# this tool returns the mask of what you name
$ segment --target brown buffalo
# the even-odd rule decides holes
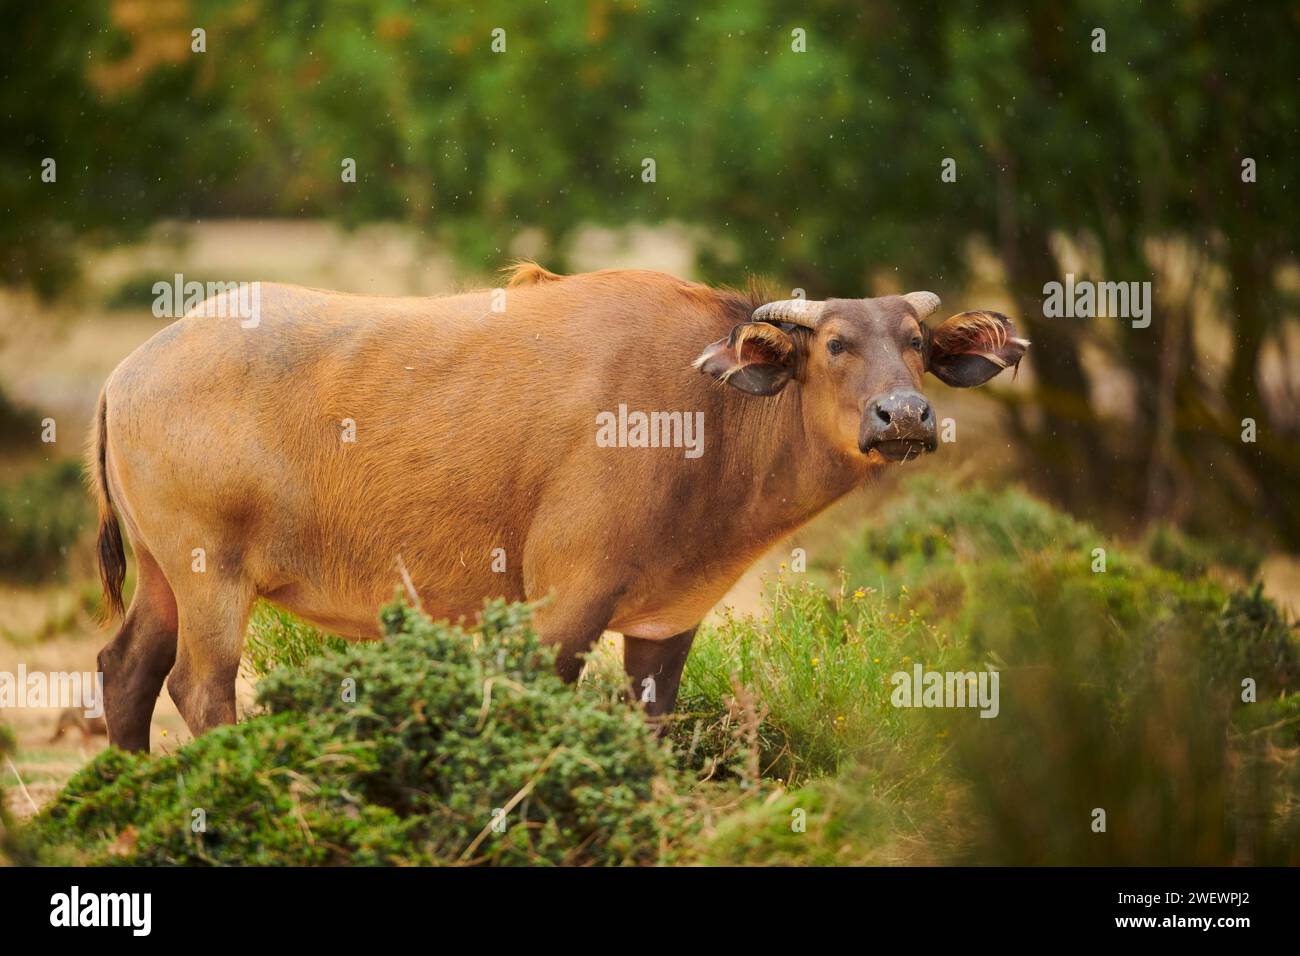
[[[670,711],[694,632],[702,617],[759,555],[882,467],[935,448],[935,416],[919,391],[926,371],[957,387],[980,384],[1020,360],[1025,348],[1007,317],[988,312],[962,313],[931,329],[922,322],[939,304],[930,292],[870,299],[771,302],[650,272],[616,271],[561,277],[530,263],[516,269],[508,287],[436,298],[387,298],[263,284],[255,323],[205,306],[159,332],[115,369],[101,393],[89,460],[100,510],[99,555],[109,606],[120,612],[125,561],[115,508],[139,561],[138,585],[121,629],[99,655],[110,739],[126,748],[146,748],[153,705],[164,681],[194,734],[235,719],[235,680],[251,603],[260,596],[345,637],[375,637],[376,612],[405,572],[429,613],[453,619],[473,615],[486,595],[539,602],[537,630],[557,650],[560,674],[576,679],[586,652],[605,628],[625,634],[625,666],[638,692],[653,678],[652,715]]]

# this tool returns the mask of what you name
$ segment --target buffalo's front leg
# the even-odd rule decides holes
[[[629,635],[624,635],[624,666],[631,683],[633,698],[643,702],[649,716],[658,717],[671,713],[675,706],[681,675],[697,629],[693,628],[669,638],[656,640],[640,638]]]

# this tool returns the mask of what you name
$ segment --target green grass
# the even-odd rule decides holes
[[[55,765],[56,766],[67,764],[71,760],[69,750],[52,748],[34,748],[24,749],[22,755],[23,765],[30,768]],[[71,731],[65,736],[65,740],[77,741],[78,737],[77,731]]]
[[[294,668],[323,653],[344,651],[349,644],[344,638],[325,633],[298,618],[289,612],[260,600],[254,607],[247,631],[244,658],[254,676],[262,677],[281,667]]]
[[[867,588],[849,588],[843,581],[832,591],[783,575],[766,590],[766,613],[756,619],[727,616],[721,624],[703,631],[688,661],[672,736],[682,752],[692,753],[692,765],[712,771],[721,769],[739,773],[750,756],[745,747],[732,747],[734,732],[745,732],[744,702],[750,699],[764,714],[757,734],[759,774],[791,784],[839,770],[852,760],[907,732],[899,711],[888,704],[889,675],[921,659],[935,665],[948,664],[954,648],[944,633],[904,606],[903,598],[885,599]]]
[[[1020,492],[918,488],[897,503],[888,522],[869,529],[842,560],[841,581],[830,585],[774,583],[765,617],[729,621],[701,633],[682,690],[692,714],[674,733],[680,747],[693,724],[720,725],[739,699],[750,698],[765,715],[754,733],[764,785],[793,782],[795,792],[753,803],[719,827],[699,853],[707,861],[795,863],[921,861],[1029,864],[1300,863],[1300,776],[1296,759],[1300,714],[1293,697],[1298,677],[1295,629],[1258,590],[1232,591],[1211,579],[1168,570]],[[998,670],[1001,714],[985,721],[970,710],[893,708],[881,679],[916,660],[928,670]],[[791,831],[790,811],[801,806],[809,811],[806,833]],[[1258,685],[1258,702],[1242,702],[1242,680]],[[1107,551],[1106,572],[1093,573],[1094,547]],[[1106,832],[1093,832],[1096,809],[1106,811]],[[744,747],[735,744],[732,766],[743,764]]]

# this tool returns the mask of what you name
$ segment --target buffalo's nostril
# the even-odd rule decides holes
[[[874,396],[865,406],[859,437],[859,447],[864,453],[874,449],[889,460],[900,461],[935,448],[935,413],[924,396],[912,389],[906,389]]]

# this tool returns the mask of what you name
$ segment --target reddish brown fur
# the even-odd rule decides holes
[[[981,311],[973,311],[959,315],[937,327],[933,333],[933,343],[937,347],[952,351],[975,353],[1003,367],[1009,362],[999,354],[1007,347],[1009,341],[1024,342],[1011,336],[1000,315]]]
[[[506,270],[508,275],[507,287],[512,288],[527,285],[533,285],[543,282],[556,281],[563,277],[549,271],[534,261],[524,260]]]
[[[862,396],[841,397],[801,365],[794,386],[765,399],[744,395],[692,368],[698,354],[749,317],[759,298],[650,272],[612,271],[562,277],[525,262],[508,279],[505,313],[494,313],[489,290],[439,298],[383,298],[263,284],[259,326],[241,329],[238,318],[189,316],[163,330],[120,365],[105,385],[92,465],[102,513],[115,504],[140,563],[140,583],[122,630],[101,654],[108,725],[117,744],[147,747],[149,715],[163,677],[193,732],[234,719],[234,682],[250,603],[260,595],[324,627],[355,639],[376,636],[376,611],[400,583],[399,559],[433,617],[468,618],[491,596],[544,602],[536,618],[542,638],[558,646],[561,674],[576,677],[583,653],[607,626],[631,637],[628,665],[662,676],[668,710],[693,629],[742,572],[761,554],[883,465],[855,446]],[[631,410],[704,412],[704,454],[686,459],[681,448],[601,448],[596,445],[596,416],[624,404]],[[895,296],[870,314],[888,335],[914,320]],[[109,517],[100,521],[110,606],[116,577]],[[356,421],[356,443],[340,441],[344,419]],[[920,380],[916,362],[886,374]],[[496,548],[505,549],[505,573],[492,570]],[[195,549],[202,549],[207,569],[194,571]],[[850,299],[843,327],[854,322]]]

